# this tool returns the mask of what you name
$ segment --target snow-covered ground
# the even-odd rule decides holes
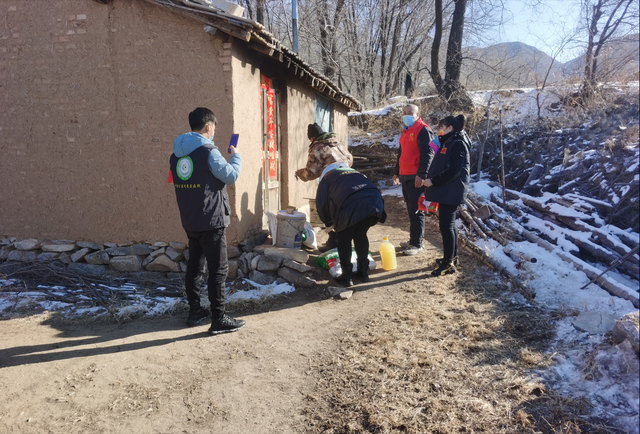
[[[117,318],[126,318],[143,316],[152,317],[173,312],[182,309],[187,305],[185,299],[179,296],[161,296],[148,294],[146,290],[131,283],[124,283],[120,285],[114,285],[92,284],[96,291],[111,294],[119,294],[109,306],[111,312],[105,307],[96,305],[95,299],[84,295],[85,290],[61,286],[49,287],[38,285],[39,292],[33,290],[17,292],[13,292],[8,288],[21,283],[14,279],[0,279],[0,317],[13,315],[21,313],[40,313],[56,311],[65,318],[95,318],[113,316]],[[244,278],[244,282],[255,289],[243,290],[230,293],[230,283],[226,288],[227,294],[226,301],[229,305],[239,302],[253,300],[259,300],[296,291],[291,284],[280,284],[262,285]],[[204,284],[201,290],[203,294],[202,300],[203,306],[208,307],[206,292],[207,288]],[[157,287],[155,293],[165,291],[166,287]],[[70,301],[60,301],[66,299]]]
[[[555,362],[548,371],[537,372],[532,375],[541,379],[560,394],[573,398],[586,397],[593,406],[591,415],[613,421],[629,433],[638,433],[640,397],[640,383],[638,369],[638,355],[630,346],[623,344],[616,346],[609,345],[603,335],[584,333],[572,326],[577,317],[573,315],[555,321],[556,336],[548,353]],[[630,301],[611,295],[596,284],[591,284],[585,289],[580,289],[591,280],[585,274],[563,260],[554,252],[549,252],[536,244],[528,242],[509,243],[508,247],[536,258],[537,262],[517,265],[503,250],[503,246],[493,240],[479,240],[477,245],[492,255],[498,262],[535,292],[535,302],[544,309],[550,311],[564,311],[577,313],[594,312],[609,314],[618,319],[624,315],[637,310]],[[609,276],[628,287],[628,291],[638,297],[638,283],[616,271],[610,271]],[[487,182],[482,181],[471,185],[476,194],[490,200],[491,192],[500,194],[499,188],[489,186]],[[506,292],[502,303],[528,304],[527,299],[516,292]],[[382,189],[384,195],[402,196],[400,185]],[[596,375],[589,375],[589,366],[597,366]],[[551,231],[549,227],[541,224],[541,230]],[[567,242],[566,249],[572,248]]]

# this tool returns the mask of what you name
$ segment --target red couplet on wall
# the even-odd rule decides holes
[[[272,85],[272,80],[261,74],[261,87],[266,90],[267,105],[266,103],[267,117],[267,134],[268,144],[269,166],[269,178],[276,178],[277,176],[276,139],[275,128],[275,92]]]

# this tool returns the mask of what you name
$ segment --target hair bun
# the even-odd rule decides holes
[[[458,120],[459,130],[460,130],[464,129],[466,120],[466,118],[464,114],[459,114],[461,115],[456,116],[457,122]]]

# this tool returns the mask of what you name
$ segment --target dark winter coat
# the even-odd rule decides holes
[[[379,222],[384,222],[386,218],[382,196],[378,188],[361,173],[349,168],[338,168],[327,172],[318,186],[316,197],[316,205],[320,219],[328,226],[333,225],[335,231],[340,232],[371,216],[377,216]]]
[[[239,154],[232,154],[230,164],[222,156],[213,142],[196,133],[188,133],[180,136],[174,141],[174,152],[170,158],[170,166],[183,228],[187,231],[199,232],[228,227],[230,223],[231,208],[226,188],[226,184],[232,184],[239,178],[241,163],[241,158]]]
[[[471,142],[465,131],[450,133],[442,137],[440,150],[435,156],[429,170],[427,178],[431,179],[433,186],[426,188],[425,199],[430,201],[448,205],[463,205],[468,194],[470,174],[470,156]]]

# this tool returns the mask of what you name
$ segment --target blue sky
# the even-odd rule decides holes
[[[535,47],[552,56],[558,51],[563,39],[569,34],[575,31],[576,27],[580,22],[580,2],[572,0],[540,0],[536,6],[531,6],[532,1],[505,0],[505,24],[495,31],[494,39],[498,42],[510,42],[519,41]],[[582,54],[584,50],[584,44],[573,43],[565,47],[557,57],[558,61],[565,62]]]

